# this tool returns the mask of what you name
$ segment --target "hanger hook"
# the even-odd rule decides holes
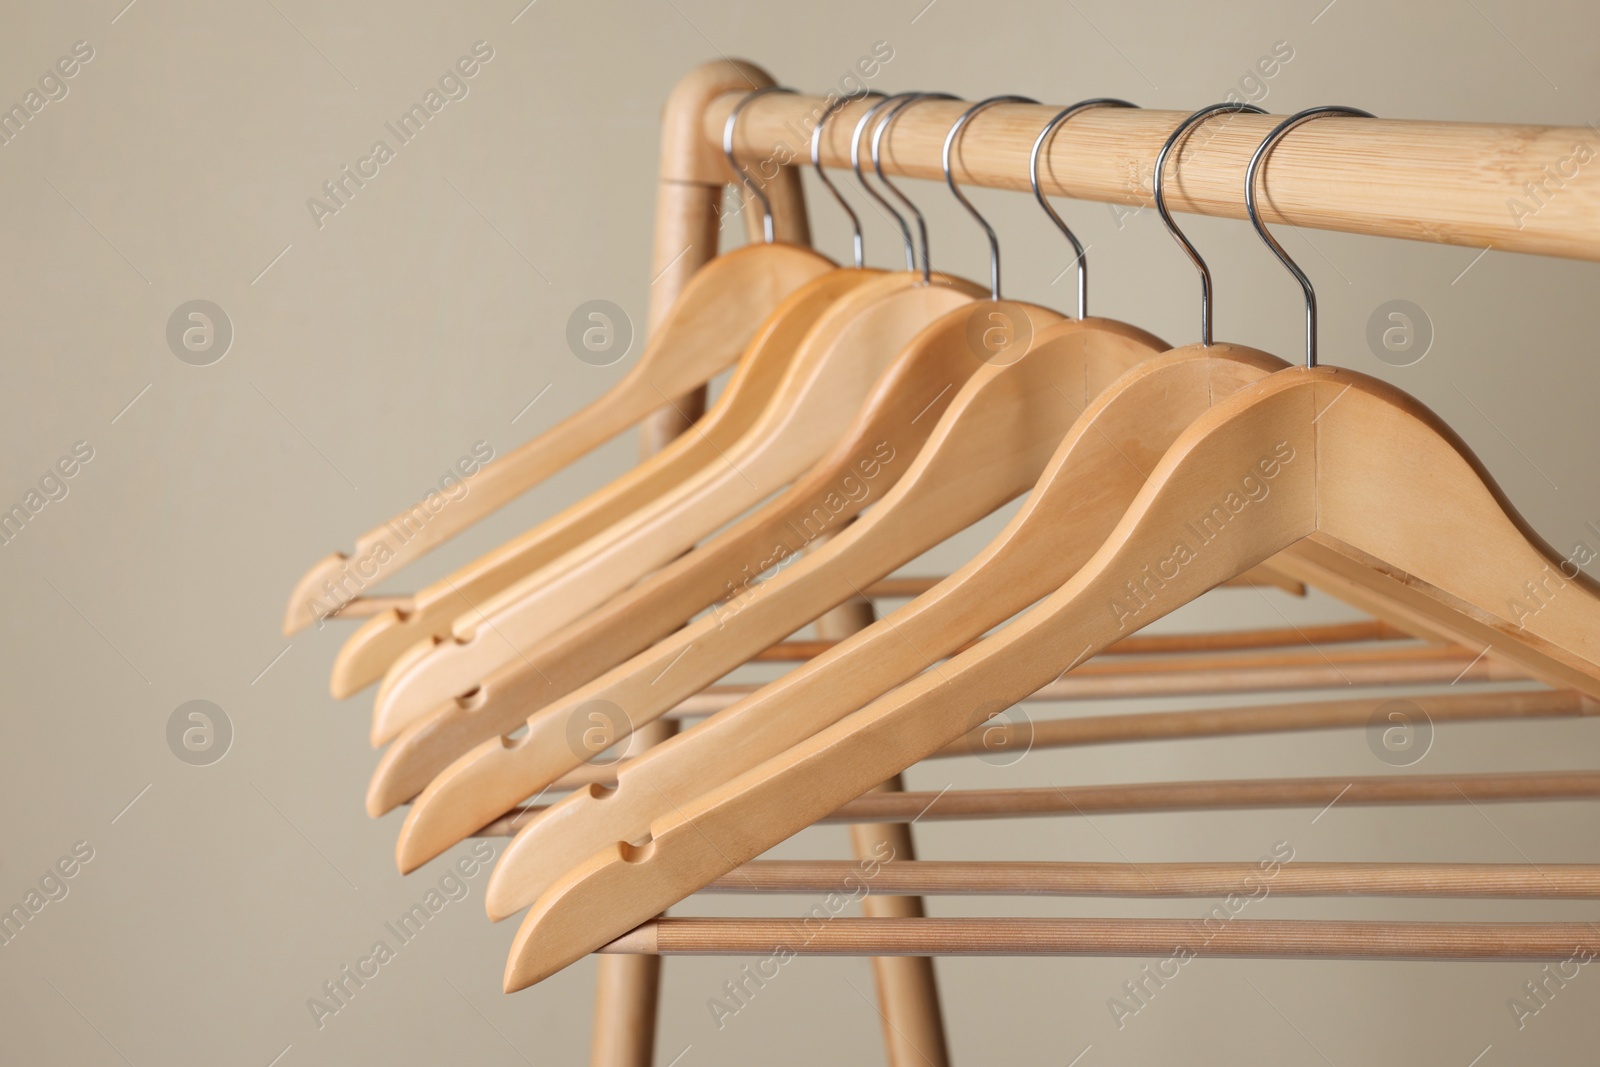
[[[1170,233],[1194,264],[1200,276],[1202,291],[1201,324],[1201,344],[1209,347],[1212,343],[1213,288],[1209,268],[1192,243],[1177,225],[1165,201],[1163,176],[1167,156],[1192,127],[1211,116],[1220,113],[1242,113],[1265,114],[1264,109],[1252,104],[1237,102],[1227,102],[1208,106],[1195,112],[1179,124],[1168,137],[1157,157],[1152,182],[1153,200],[1161,218]]]
[[[894,105],[874,130],[870,143],[870,153],[875,172],[883,183],[912,213],[916,219],[922,247],[922,268],[924,285],[931,282],[931,261],[928,230],[925,219],[919,208],[889,179],[883,169],[880,153],[881,139],[901,112],[911,105],[928,100],[955,100],[960,99],[952,94],[920,92],[905,95],[909,97]]]
[[[915,269],[915,250],[910,229],[903,215],[878,192],[866,178],[862,169],[860,155],[860,142],[868,123],[883,109],[896,101],[916,96],[916,93],[899,93],[886,97],[867,110],[858,121],[853,131],[850,148],[851,166],[863,190],[893,217],[902,235],[906,259],[906,268],[908,272]]]
[[[952,160],[952,150],[965,126],[980,112],[999,103],[1014,103],[1037,104],[1037,100],[1027,97],[1015,95],[1001,95],[987,98],[972,105],[957,120],[948,132],[943,145],[941,163],[946,183],[956,198],[980,225],[986,234],[990,249],[991,283],[991,299],[998,302],[1001,298],[1000,283],[1000,262],[998,238],[993,228],[962,192],[953,177]]]
[[[1056,226],[1074,247],[1078,279],[1078,319],[1087,317],[1087,275],[1086,250],[1078,238],[1045,197],[1039,178],[1039,163],[1044,147],[1060,126],[1083,111],[1101,107],[1134,108],[1140,106],[1124,100],[1113,98],[1094,98],[1071,105],[1055,115],[1041,132],[1032,147],[1029,163],[1030,182],[1036,199]]]
[[[1267,229],[1257,209],[1255,192],[1257,177],[1271,150],[1288,132],[1308,121],[1328,115],[1375,118],[1370,112],[1346,106],[1329,105],[1305,109],[1283,120],[1270,132],[1252,156],[1246,174],[1245,201],[1248,216],[1257,233],[1300,284],[1304,293],[1306,310],[1306,367],[1311,370],[1317,366],[1317,305],[1314,289],[1308,277]]]
[[[820,181],[825,185],[849,219],[853,236],[854,261],[856,269],[864,269],[864,241],[859,217],[827,174],[820,161],[820,144],[824,126],[840,111],[851,102],[869,97],[882,97],[884,93],[874,90],[867,90],[860,93],[842,96],[828,106],[812,131],[810,142],[811,162]]]
[[[777,86],[769,86],[757,89],[745,95],[731,110],[725,123],[723,135],[723,149],[730,167],[749,191],[754,195],[760,204],[763,214],[765,244],[774,243],[774,220],[769,199],[736,159],[734,153],[734,138],[738,117],[747,105],[760,96],[772,93],[795,93],[794,89]]]

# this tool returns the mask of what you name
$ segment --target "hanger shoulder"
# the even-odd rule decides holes
[[[1595,583],[1537,536],[1512,506],[1464,442],[1419,402],[1383,382],[1349,371],[1321,367],[1318,372],[1338,398],[1319,422],[1318,454],[1320,517],[1317,540],[1347,546],[1385,577],[1387,587],[1406,590],[1421,611],[1469,633],[1484,646],[1557,686],[1571,686],[1591,696],[1600,695],[1600,601]]]
[[[678,397],[696,388],[734,364],[787,298],[810,283],[839,269],[830,259],[806,247],[782,243],[748,245],[715,257],[695,273],[623,381],[654,411],[662,406],[661,396]]]
[[[675,397],[698,387],[734,361],[756,329],[785,295],[833,266],[824,256],[796,245],[756,245],[717,257],[696,273],[634,366],[615,388],[539,436],[483,467],[471,480],[471,493],[418,524],[411,508],[358,538],[353,554],[332,553],[315,565],[297,582],[286,609],[284,632],[292,634],[334,613],[346,597],[332,591],[351,584],[360,589],[376,565],[385,579],[559,470],[635,424],[662,406],[656,390]]]
[[[784,297],[750,342],[721,395],[692,432],[685,433],[599,491],[417,593],[406,606],[381,613],[366,621],[347,641],[334,664],[331,686],[335,697],[344,698],[380,678],[402,652],[419,641],[446,637],[454,619],[522,578],[614,525],[721,457],[747,431],[776,390],[804,334],[830,304],[883,272],[833,269],[816,276]],[[658,406],[671,402],[676,394],[658,395]]]
[[[457,622],[452,639],[390,670],[376,697],[385,714],[407,720],[472,687],[527,647],[610,598],[803,473],[843,435],[880,374],[930,320],[973,299],[981,291],[969,281],[942,278],[934,285],[894,283],[892,276],[866,283],[840,301],[810,333],[780,387],[756,423],[724,457],[604,535],[517,583]]]

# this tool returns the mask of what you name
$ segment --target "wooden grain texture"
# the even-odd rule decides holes
[[[1586,128],[1329,117],[1297,129],[1276,147],[1264,172],[1263,216],[1270,222],[1500,250],[1600,260],[1600,186],[1553,176],[1557,167],[1569,165],[1579,145],[1595,146],[1596,132]],[[1041,183],[1049,195],[1150,207],[1153,164],[1164,142],[1189,111],[1102,108],[1082,113],[1058,130],[1040,163]],[[1164,197],[1172,210],[1243,219],[1241,179],[1250,156],[1283,116],[1239,114],[1215,117],[1193,131],[1181,155],[1169,164]],[[1058,105],[1000,104],[973,118],[953,155],[953,175],[963,184],[1027,191],[1029,151]],[[929,100],[903,112],[883,138],[884,169],[891,174],[940,180],[942,143],[967,102]],[[798,147],[797,128],[809,134],[818,97],[765,96],[743,111],[734,150],[742,157],[759,158],[782,145]],[[848,165],[848,135],[870,101],[849,105],[827,124],[822,137],[822,161],[833,168]],[[724,95],[707,108],[702,134],[720,143],[722,123],[735,98]],[[1546,192],[1531,198],[1527,185]]]
[[[1314,533],[1392,566],[1436,611],[1473,613],[1493,629],[1500,649],[1537,661],[1592,696],[1600,685],[1600,602],[1591,585],[1572,580],[1534,614],[1508,618],[1525,583],[1558,566],[1558,556],[1533,539],[1460,441],[1414,400],[1374,379],[1335,367],[1288,369],[1246,386],[1206,410],[1173,442],[1101,548],[1066,585],[989,640],[720,787],[695,791],[672,814],[652,822],[646,844],[608,844],[560,876],[538,900],[521,926],[506,969],[507,988],[519,988],[559,969],[761,852],[970,730],[975,709],[998,711],[1107,645]],[[1144,587],[1149,571],[1174,563],[1170,576]],[[1271,485],[1260,494],[1244,486],[1246,476]]]
[[[598,950],[607,953],[678,955],[771,955],[777,950],[805,956],[921,955],[942,956],[1119,956],[1173,959],[1175,966],[1191,958],[1533,961],[1589,960],[1600,950],[1600,936],[1590,923],[1472,923],[1238,919],[1210,924],[1188,919],[968,918],[881,919],[838,917],[825,922],[800,919],[678,918],[654,921]]]
[[[734,894],[785,893],[869,893],[869,897],[904,894],[1158,898],[1221,897],[1228,894],[1309,897],[1337,896],[1539,899],[1600,899],[1600,864],[1376,863],[1260,860],[1252,862],[1174,862],[934,861],[897,859],[865,873],[856,862],[817,860],[758,860],[747,863],[710,884],[705,891]]]
[[[982,288],[962,279],[940,275],[928,286],[897,273],[878,276],[833,303],[808,333],[779,386],[755,423],[718,460],[597,537],[508,587],[457,620],[450,639],[396,663],[386,675],[375,699],[375,716],[408,721],[481,684],[497,668],[518,665],[522,650],[582,616],[796,479],[827,454],[847,430],[879,377],[928,322],[979,297]]]

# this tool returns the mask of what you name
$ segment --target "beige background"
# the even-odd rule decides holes
[[[391,862],[398,812],[375,825],[363,814],[370,693],[338,706],[326,693],[327,672],[347,624],[282,638],[282,602],[302,570],[418,496],[479,439],[502,452],[603,391],[625,368],[583,365],[564,346],[565,318],[580,302],[603,296],[644,320],[658,107],[677,76],[719,53],[753,59],[795,87],[826,89],[880,40],[894,49],[876,87],[1025,93],[1053,103],[1114,94],[1154,107],[1191,108],[1220,99],[1279,40],[1295,55],[1266,86],[1271,111],[1339,101],[1395,117],[1573,124],[1599,119],[1593,5],[1484,1],[982,4],[966,0],[804,4],[495,2],[353,3],[106,1],[8,7],[0,37],[0,102],[19,101],[56,59],[86,39],[95,56],[0,154],[0,319],[4,340],[0,505],[16,503],[79,440],[95,457],[0,555],[7,704],[0,753],[0,903],[9,908],[78,840],[94,857],[0,955],[0,1059],[16,1063],[131,1064],[576,1063],[587,1049],[592,960],[512,998],[498,992],[511,927],[482,919],[483,876],[319,1031],[305,1003],[439,881],[441,863],[403,880]],[[1506,1005],[1537,967],[1195,962],[1119,1032],[1106,1005],[1140,966],[1131,960],[959,960],[939,963],[955,1059],[977,1063],[1573,1064],[1592,1060],[1600,974],[1589,967],[1519,1033]],[[1460,430],[1544,537],[1565,548],[1600,518],[1595,451],[1594,265],[1317,233],[1285,238],[1320,286],[1326,361],[1378,374],[1420,397]],[[1600,860],[1589,807],[1552,804],[1485,809],[1302,811],[918,827],[924,857],[1252,860],[1287,840],[1301,859]],[[658,1048],[662,1064],[877,1062],[881,1050],[865,960],[797,960],[720,1031],[705,1006],[743,960],[669,961]],[[1032,754],[1015,767],[943,763],[913,770],[913,787],[1384,772],[1357,731],[1288,737]],[[1195,279],[1149,210],[1119,222],[1103,204],[1061,205],[1092,246],[1097,309],[1185,343],[1196,330]],[[1298,295],[1253,235],[1233,221],[1193,225],[1219,281],[1218,336],[1295,356],[1300,346]],[[1593,724],[1442,727],[1423,772],[1594,766]],[[422,134],[319,230],[305,202],[480,39],[495,56]],[[1068,306],[1067,251],[1025,197],[978,194],[1004,240],[1010,296]],[[404,575],[406,587],[443,573],[631,463],[633,442],[617,441]],[[1256,915],[1592,917],[1584,905],[1264,902]],[[1348,617],[1338,605],[1233,591],[1164,621],[1167,629]],[[1384,366],[1364,342],[1372,309],[1399,297],[1424,307],[1438,334],[1428,357],[1407,369]],[[233,750],[212,767],[185,766],[166,747],[167,717],[189,699],[214,700],[234,723]],[[226,358],[205,368],[179,362],[163,336],[174,307],[198,297],[225,308],[236,334]],[[1210,902],[941,901],[935,914],[1201,914]],[[983,271],[980,235],[936,184],[910,184],[932,220],[937,266]],[[808,899],[697,901],[685,910],[801,915]],[[910,571],[952,568],[997,527],[997,517]],[[818,245],[836,257],[849,251],[837,213],[813,197]],[[844,832],[807,830],[780,854],[842,856]],[[887,228],[869,211],[869,258],[896,263]]]

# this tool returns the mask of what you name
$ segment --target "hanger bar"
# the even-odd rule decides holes
[[[841,917],[825,921],[812,919],[668,918],[650,921],[599,950],[603,953],[658,955],[745,955],[769,957],[779,954],[845,956],[927,955],[1052,956],[1134,956],[1186,961],[1190,957],[1415,960],[1565,960],[1600,949],[1600,932],[1590,923],[1477,923],[1272,920],[1236,919],[1207,922],[1186,919],[968,918],[876,919]]]
[[[892,577],[868,586],[864,592],[868,599],[907,599],[922,595],[943,580],[943,576],[909,576],[896,578]],[[369,617],[392,609],[402,612],[413,610],[414,598],[406,594],[387,596],[355,597],[345,603],[336,614],[344,618]],[[1227,584],[1252,587],[1273,587],[1284,588],[1295,595],[1304,595],[1305,588],[1303,584],[1281,579],[1269,574],[1248,576],[1248,580],[1239,579]]]
[[[1384,685],[1413,685],[1456,682],[1525,680],[1525,676],[1500,660],[1461,649],[1430,646],[1409,646],[1394,648],[1314,651],[1303,654],[1261,654],[1236,658],[1219,655],[1166,658],[1165,662],[1150,660],[1105,662],[1092,660],[1026,698],[1031,701],[1077,700]],[[666,715],[677,718],[711,715],[761,687],[754,683],[713,686],[685,700]]]
[[[1455,693],[1435,696],[1385,697],[1242,707],[1059,718],[1022,723],[1001,723],[980,727],[934,754],[939,757],[1094,744],[1369,726],[1375,721],[1419,730],[1425,723],[1589,716],[1600,714],[1600,703],[1575,691],[1532,691],[1509,693]]]
[[[1576,718],[1600,715],[1600,702],[1572,690],[1470,693],[1368,698],[1163,712],[1144,712],[1060,718],[1014,723],[991,722],[933,753],[932,758],[965,756],[1095,744],[1176,739],[1363,726],[1390,712],[1431,723],[1546,718]],[[560,793],[592,784],[615,785],[619,764],[588,764],[558,780],[550,789]],[[1415,728],[1420,724],[1412,720],[1403,724]]]
[[[1162,812],[1256,808],[1434,804],[1592,799],[1600,798],[1600,772],[1527,772],[1466,775],[1291,778],[1000,789],[865,795],[822,820],[828,822],[961,819],[1070,814]]]
[[[864,594],[868,599],[889,599],[912,598],[922,595],[944,580],[946,576],[891,576],[866,587]],[[1295,596],[1306,596],[1306,584],[1288,578],[1275,569],[1257,567],[1221,584],[1226,588],[1275,588]]]
[[[867,587],[864,592],[867,599],[907,599],[922,595],[943,580],[943,576],[910,576],[889,578]],[[408,595],[356,597],[345,603],[336,614],[344,618],[369,617],[391,609],[403,612],[413,610],[414,598]],[[1304,595],[1305,589],[1303,584],[1277,578],[1272,575],[1260,575],[1228,583],[1240,586],[1259,587],[1269,586],[1284,588],[1296,595]]]
[[[1167,634],[1135,634],[1107,648],[1100,655],[1125,655],[1154,653],[1205,652],[1405,639],[1411,635],[1383,621],[1371,620],[1350,623],[1287,628]],[[822,640],[784,641],[756,655],[755,661],[797,661],[811,659],[830,650],[837,642]]]
[[[794,893],[837,892],[857,894],[1048,896],[1153,898],[1258,895],[1263,885],[1275,896],[1447,897],[1543,899],[1590,899],[1600,897],[1600,864],[1560,864],[1285,862],[1269,875],[1258,862],[1183,862],[1147,863],[967,861],[921,861],[896,859],[867,874],[858,861],[761,860],[749,862],[706,887],[709,893]]]
[[[867,822],[985,819],[1041,816],[1257,809],[1266,808],[1443,804],[1600,799],[1600,771],[1560,771],[1429,776],[1323,777],[1172,782],[1103,785],[863,794],[818,822],[848,824]],[[480,830],[476,836],[511,836],[546,804],[518,808]]]
[[[1269,222],[1465,246],[1593,260],[1600,259],[1600,186],[1559,174],[1582,148],[1600,143],[1600,131],[1591,128],[1333,117],[1309,124],[1276,147],[1264,180],[1263,216]],[[1150,207],[1153,163],[1168,135],[1190,112],[1101,107],[1083,113],[1057,131],[1039,168],[1045,194]],[[1244,219],[1239,180],[1253,152],[1284,115],[1220,114],[1195,129],[1170,176],[1166,199],[1172,210]],[[1030,191],[1028,160],[1034,139],[1060,109],[1059,105],[999,104],[972,119],[953,158],[953,175],[960,184]],[[745,161],[797,159],[828,100],[816,96],[774,95],[755,100],[741,115],[734,153]],[[942,180],[941,153],[945,134],[969,104],[959,101],[928,100],[906,110],[885,137],[884,168],[893,175]],[[847,166],[849,133],[870,101],[848,104],[821,136],[822,162],[831,167]],[[724,121],[740,94],[726,92],[713,100],[703,116],[703,137],[720,145]]]
[[[357,596],[344,603],[333,615],[348,619],[371,617],[392,610],[403,613],[414,610],[414,596],[397,594],[391,595]],[[864,592],[868,599],[908,599],[922,595],[944,580],[944,576],[909,576],[888,578],[868,586]],[[1275,588],[1295,596],[1306,596],[1306,586],[1274,572],[1256,568],[1245,574],[1221,584],[1228,588]]]

